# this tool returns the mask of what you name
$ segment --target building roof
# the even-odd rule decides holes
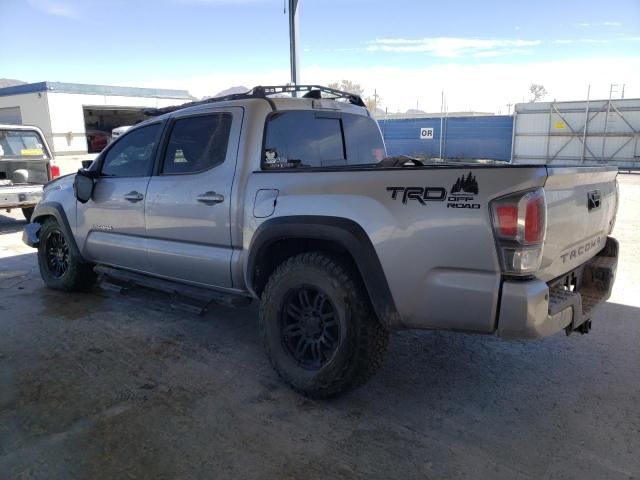
[[[493,116],[496,114],[492,112],[459,111],[461,112],[448,112],[444,113],[438,112],[405,113],[375,113],[373,115],[376,120],[390,120],[411,119],[456,117],[465,117],[488,116]]]
[[[39,82],[0,88],[0,97],[7,96],[30,93],[45,92],[45,91],[62,93],[81,94],[106,95],[115,96],[146,97],[176,99],[184,99],[191,100],[195,98],[189,94],[187,90],[145,88],[71,83],[57,82],[45,82]]]

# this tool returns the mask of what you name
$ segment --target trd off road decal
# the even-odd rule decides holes
[[[398,186],[388,187],[385,189],[391,193],[391,200],[400,199],[405,206],[409,201],[415,201],[425,206],[428,202],[446,202],[446,208],[457,208],[480,209],[480,204],[475,202],[475,198],[479,191],[477,180],[470,171],[469,174],[460,176],[451,188],[449,192],[443,187],[404,187]]]
[[[451,189],[448,199],[447,208],[463,208],[480,209],[480,203],[473,203],[475,199],[475,195],[479,194],[478,184],[474,175],[470,172],[466,177],[463,175],[459,177]]]
[[[409,200],[413,200],[417,201],[423,205],[431,201],[442,201],[446,200],[447,190],[441,187],[387,187],[386,190],[391,192],[391,198],[394,200],[400,196],[403,204],[407,204]]]

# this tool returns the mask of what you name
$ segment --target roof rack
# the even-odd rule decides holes
[[[231,100],[248,99],[258,98],[267,100],[275,112],[275,105],[269,97],[271,95],[299,92],[306,92],[303,98],[321,99],[323,93],[330,95],[329,99],[344,99],[352,104],[366,108],[365,104],[360,96],[355,94],[317,85],[281,85],[277,86],[257,86],[246,92],[211,98],[168,107],[146,109],[142,112],[148,116],[157,116],[190,107]]]

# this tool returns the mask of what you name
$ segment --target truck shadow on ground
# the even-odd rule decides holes
[[[0,235],[2,234],[13,233],[21,231],[27,223],[25,219],[16,219],[9,216],[4,215],[0,215]]]

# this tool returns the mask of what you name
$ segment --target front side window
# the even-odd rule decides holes
[[[232,115],[228,113],[217,113],[215,114],[185,118],[176,120],[173,126],[165,154],[161,174],[179,174],[200,172],[225,162],[232,121]]]
[[[328,113],[312,111],[289,111],[276,113],[270,116],[267,125],[263,157],[263,167],[267,169],[277,168],[324,167],[375,164],[385,156],[384,146],[380,132],[375,121],[367,116],[343,113]]]
[[[145,176],[150,174],[153,162],[153,155],[158,139],[160,131],[160,124],[153,124],[129,132],[115,143],[107,152],[103,162],[101,174],[104,176],[117,177],[130,177]]]

